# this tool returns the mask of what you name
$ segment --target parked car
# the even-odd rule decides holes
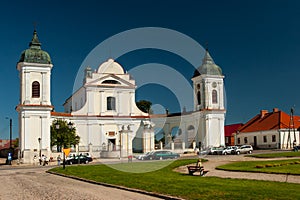
[[[141,160],[145,160],[143,159],[151,153],[152,152],[146,152],[148,153],[138,155],[137,157],[136,155],[136,159]]]
[[[245,153],[243,154],[249,153],[250,155],[253,151],[253,147],[250,145],[242,145],[242,146],[236,149],[236,154],[242,154]]]
[[[208,154],[215,155],[221,155],[224,149],[224,147],[211,147],[208,152]]]
[[[154,160],[171,159],[176,159],[180,157],[181,156],[177,153],[176,153],[169,151],[153,151],[151,152],[147,155],[142,158],[145,160]]]
[[[294,146],[293,151],[296,152],[300,150],[300,145],[298,146]]]
[[[83,164],[81,163],[87,164],[93,160],[91,159],[93,158],[82,155],[76,155],[78,156],[68,157],[69,158],[65,160],[66,164],[72,165],[73,164]]]
[[[236,154],[236,151],[238,147],[236,146],[227,146],[222,152],[223,155],[232,154]]]

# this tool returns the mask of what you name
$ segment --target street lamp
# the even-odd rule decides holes
[[[10,123],[10,150],[12,147],[12,119],[7,117],[5,118],[8,119],[9,119]]]
[[[41,138],[38,138],[39,148],[39,159],[41,159]]]
[[[7,158],[7,164],[11,165],[9,164],[11,164],[12,154],[12,119],[7,117],[5,118],[8,119],[9,119],[10,123],[10,141],[9,154]]]
[[[56,131],[57,129],[57,135],[59,132],[60,126],[58,120],[57,121],[55,125]],[[63,169],[65,169],[65,154],[63,150]],[[60,145],[62,145],[62,136],[60,136]],[[59,150],[60,149],[61,152],[62,147],[60,146]]]

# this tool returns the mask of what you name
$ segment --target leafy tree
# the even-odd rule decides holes
[[[146,113],[147,113],[151,114],[152,112],[151,108],[152,102],[145,100],[141,100],[137,102],[136,103],[137,107],[142,111]]]
[[[56,145],[57,147],[57,151],[60,152],[61,152],[62,148],[69,148],[78,144],[79,144],[80,140],[80,138],[77,134],[76,136],[76,128],[72,126],[73,127],[69,127],[69,124],[67,124],[67,121],[58,119],[53,121],[51,127],[51,148]]]
[[[14,142],[13,140],[12,146],[15,148],[19,147],[19,138],[16,138]]]

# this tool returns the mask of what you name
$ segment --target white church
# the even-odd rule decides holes
[[[224,128],[225,115],[224,100],[224,78],[221,68],[215,64],[207,50],[205,54],[202,65],[196,70],[192,78],[194,91],[194,111],[173,114],[150,115],[139,110],[135,103],[135,90],[137,86],[130,74],[126,73],[123,67],[113,59],[109,59],[103,63],[95,70],[87,66],[84,72],[83,85],[64,102],[64,112],[55,112],[54,107],[51,103],[51,72],[53,65],[49,54],[42,50],[36,31],[35,30],[28,49],[22,52],[17,68],[20,79],[20,101],[16,108],[19,114],[19,136],[20,158],[23,163],[32,163],[34,155],[44,154],[49,157],[57,154],[56,149],[50,146],[50,127],[54,120],[61,119],[72,123],[76,129],[76,133],[80,138],[80,144],[71,149],[75,153],[88,152],[94,157],[127,157],[137,150],[144,152],[155,150],[155,128],[160,128],[165,136],[165,143],[160,145],[159,148],[165,148],[179,152],[179,153],[193,148],[206,149],[213,146],[220,146],[225,145]],[[173,127],[178,129],[176,136],[171,135]]]

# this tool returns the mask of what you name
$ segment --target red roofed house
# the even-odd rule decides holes
[[[238,124],[225,125],[224,129],[225,135],[225,145],[227,146],[231,146],[235,145],[234,137],[237,130],[242,126],[244,125],[242,123],[238,123]]]
[[[272,112],[268,112],[267,110],[261,110],[260,113],[251,119],[237,130],[236,139],[235,143],[238,145],[251,144],[254,148],[259,149],[275,148],[282,149],[289,149],[293,147],[294,139],[296,142],[296,144],[299,144],[299,133],[298,129],[300,126],[300,116],[293,116],[274,108]]]

